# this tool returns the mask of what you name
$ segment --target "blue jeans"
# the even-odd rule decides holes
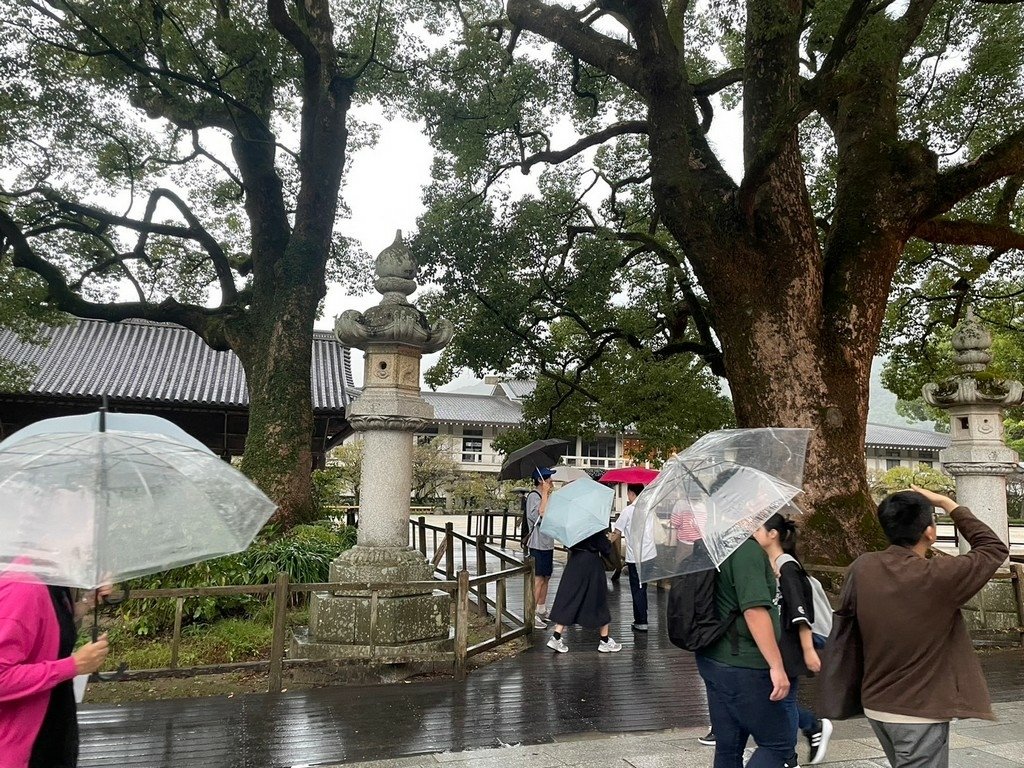
[[[631,592],[633,611],[633,619],[635,624],[648,624],[648,616],[647,585],[640,582],[637,567],[635,563],[627,563],[628,576]]]
[[[749,738],[753,737],[757,747],[746,768],[781,768],[796,751],[796,733],[790,726],[789,714],[784,702],[772,702],[769,697],[773,689],[769,671],[728,666],[698,654],[696,658],[698,670],[706,685],[711,723],[716,739],[714,768],[743,768],[743,752]]]
[[[791,728],[796,740],[801,730],[806,733],[814,730],[817,724],[817,719],[813,712],[799,705],[797,697],[799,677],[790,677],[790,692],[783,701],[786,706]]]

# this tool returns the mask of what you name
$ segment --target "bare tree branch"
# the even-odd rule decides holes
[[[640,70],[636,50],[618,40],[599,33],[581,21],[573,11],[536,0],[508,0],[507,9],[509,19],[514,26],[533,32],[564,48],[569,53],[611,75],[638,93],[644,93],[646,89]]]
[[[99,303],[88,301],[70,288],[60,268],[45,259],[34,251],[17,224],[4,209],[0,208],[0,253],[11,252],[13,265],[28,269],[39,275],[47,284],[49,297],[57,308],[79,317],[113,321],[135,318],[179,324],[197,333],[215,350],[230,350],[222,323],[214,321],[227,315],[236,308],[209,308],[181,303],[169,298],[158,304],[142,302]]]
[[[1006,136],[975,159],[941,172],[938,176],[932,205],[923,212],[923,218],[930,219],[947,212],[961,200],[1003,178],[1024,173],[1024,128],[1020,128]]]
[[[965,220],[953,220],[935,219],[918,224],[914,232],[915,236],[928,242],[961,245],[985,246],[1002,251],[1013,249],[1024,250],[1024,234],[1004,225]]]
[[[523,159],[520,166],[524,175],[529,173],[533,166],[539,163],[557,164],[569,159],[591,147],[599,145],[612,138],[623,135],[632,134],[647,134],[648,126],[646,121],[626,121],[615,124],[582,138],[575,143],[564,149],[555,151],[550,150],[536,153]]]
[[[156,188],[150,195],[142,220],[114,214],[98,208],[63,199],[51,191],[45,195],[61,209],[114,226],[124,227],[142,233],[134,251],[137,258],[144,252],[149,235],[162,235],[190,240],[199,243],[209,256],[218,280],[222,296],[222,304],[229,304],[235,301],[237,294],[230,262],[219,243],[205,228],[189,207],[176,193],[164,188]],[[175,207],[186,221],[188,227],[157,223],[152,220],[160,199],[165,199]]]

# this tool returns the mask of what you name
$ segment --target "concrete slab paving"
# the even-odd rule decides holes
[[[435,755],[401,760],[337,764],[346,768],[479,768],[569,768],[576,765],[594,768],[711,768],[714,750],[699,744],[696,739],[706,731],[702,728],[675,728],[641,734],[611,735],[587,732],[564,736],[558,741],[539,745],[440,753]],[[1015,702],[994,705],[1000,722],[968,721],[953,723],[951,733],[950,768],[1024,768],[1024,707]],[[889,768],[889,763],[866,721],[861,718],[837,723],[824,765],[830,768]],[[800,744],[800,758],[806,758],[806,744]]]

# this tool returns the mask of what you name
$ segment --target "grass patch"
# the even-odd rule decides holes
[[[182,628],[177,666],[183,667],[265,660],[269,658],[272,639],[272,606],[261,607],[251,618],[227,618],[204,624],[192,624]],[[123,662],[129,670],[161,669],[169,667],[171,659],[172,632],[166,631],[154,636],[140,636],[124,624],[115,620],[105,624],[104,629],[110,637],[111,650],[106,669],[113,669]],[[287,622],[289,627],[302,626],[308,622],[308,609],[304,607],[288,611]],[[83,643],[88,640],[89,629],[85,629],[80,638]]]

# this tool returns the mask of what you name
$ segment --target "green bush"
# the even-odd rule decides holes
[[[154,589],[238,585],[260,585],[274,582],[279,572],[286,572],[292,582],[323,582],[328,580],[330,562],[355,543],[356,530],[326,521],[319,521],[313,524],[298,526],[283,534],[273,527],[266,528],[253,544],[243,552],[163,572],[131,581],[126,585],[131,589]],[[265,596],[240,595],[227,597],[207,597],[187,598],[184,602],[183,623],[209,623],[222,618],[255,615],[267,601]],[[127,630],[135,634],[149,636],[173,626],[175,607],[174,599],[127,599],[117,611]]]

